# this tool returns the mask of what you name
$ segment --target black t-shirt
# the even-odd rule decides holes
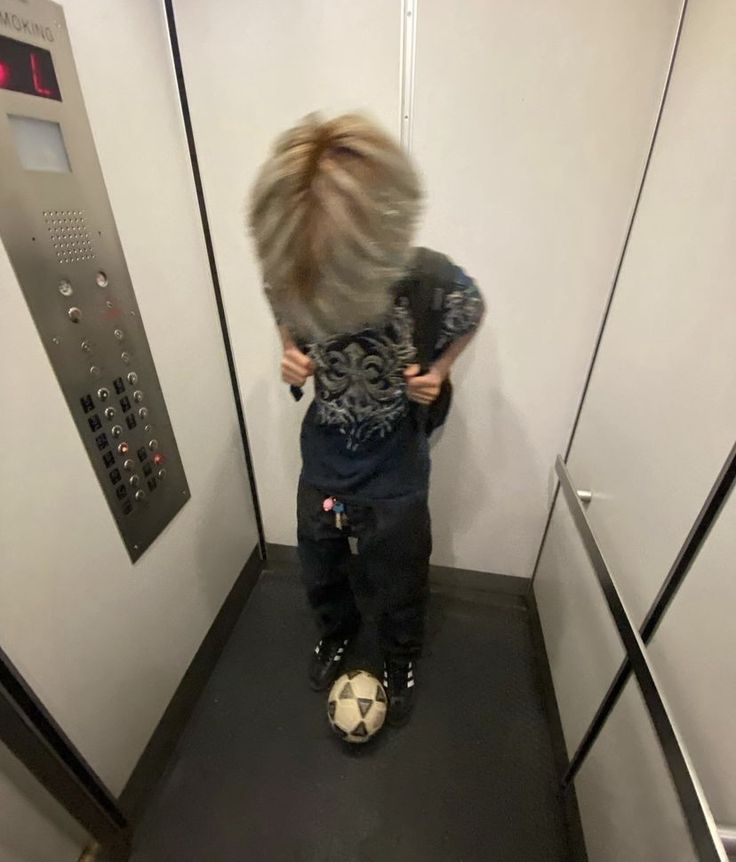
[[[415,352],[412,340],[413,324],[407,303],[397,300],[389,315],[380,323],[356,332],[338,335],[306,345],[305,349],[315,364],[315,397],[304,419],[301,436],[304,481],[331,495],[348,500],[369,501],[426,493],[429,480],[429,448],[425,433],[417,428],[407,395],[403,370],[415,361]],[[454,267],[454,275],[446,285],[441,333],[436,349],[438,355],[453,341],[475,329],[483,313],[483,300],[474,281],[460,267]]]

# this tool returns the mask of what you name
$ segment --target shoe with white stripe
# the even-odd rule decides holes
[[[311,657],[309,669],[309,676],[311,687],[316,691],[322,691],[328,688],[338,678],[343,663],[350,638],[338,637],[321,639],[316,646]]]
[[[387,721],[394,726],[401,726],[408,721],[415,704],[415,662],[411,659],[392,657],[387,657],[384,664],[384,676],[383,683],[388,699],[388,712]]]

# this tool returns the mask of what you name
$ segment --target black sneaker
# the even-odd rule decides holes
[[[415,705],[415,664],[411,659],[395,658],[387,658],[384,664],[384,687],[389,701],[387,719],[389,724],[393,726],[403,726],[408,720]]]
[[[315,648],[311,657],[309,669],[309,676],[311,687],[316,691],[322,691],[328,688],[338,678],[350,638],[334,637],[321,639]]]

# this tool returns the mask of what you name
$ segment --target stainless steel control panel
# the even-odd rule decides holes
[[[0,0],[0,235],[101,488],[132,560],[139,558],[189,498],[189,490],[112,213],[84,105],[62,8],[47,0]],[[39,421],[43,421],[43,406],[39,404]]]

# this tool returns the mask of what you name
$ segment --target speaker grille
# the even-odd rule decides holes
[[[95,258],[95,252],[87,228],[84,211],[74,210],[65,211],[57,210],[47,210],[42,213],[59,263],[68,263],[91,260]]]

